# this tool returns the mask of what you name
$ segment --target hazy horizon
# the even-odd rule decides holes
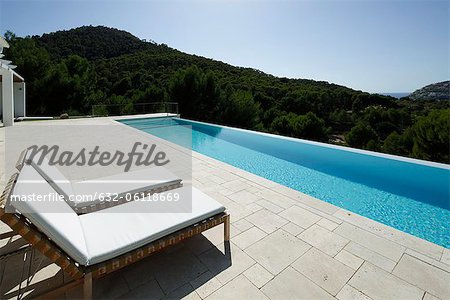
[[[166,44],[181,51],[214,59],[237,66],[254,68],[279,77],[310,79],[329,82],[372,93],[409,93],[424,86],[449,79],[449,1],[338,1],[264,1],[260,2],[248,1],[241,2],[169,1],[63,1],[16,1],[2,0],[0,4],[0,31],[11,30],[19,36],[36,35],[88,25],[102,25],[127,31],[140,38]]]

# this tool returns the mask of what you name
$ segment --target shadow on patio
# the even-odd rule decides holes
[[[214,232],[209,233],[209,239],[200,234],[175,246],[122,269],[93,282],[94,299],[122,298],[127,299],[179,299],[189,295],[232,265],[230,243],[218,243],[216,247],[210,240],[216,240]],[[32,248],[28,248],[27,250],[0,260],[0,299],[32,299],[45,291],[72,280],[62,270]],[[0,255],[25,245],[24,241],[20,237],[6,238],[4,233],[0,238]],[[80,286],[65,293],[66,299],[82,299],[82,287]],[[63,294],[58,298],[64,298]]]

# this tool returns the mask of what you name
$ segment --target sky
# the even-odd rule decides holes
[[[369,92],[410,92],[429,84],[450,79],[450,39],[449,35],[450,19],[450,1],[427,0],[423,1],[409,0],[374,1],[368,0],[350,1],[332,0],[256,0],[240,1],[236,0],[208,1],[169,0],[163,1],[139,0],[80,0],[76,1],[64,0],[55,1],[41,0],[0,0],[0,33],[10,30],[19,36],[36,35],[86,25],[102,25],[125,30],[140,38],[166,44],[181,51],[219,60],[234,65],[254,68],[280,77],[303,78],[326,81]]]

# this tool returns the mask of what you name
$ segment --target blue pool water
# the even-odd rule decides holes
[[[445,247],[450,249],[450,166],[441,164],[436,164],[380,155],[373,155],[373,153],[300,140],[259,133],[176,118],[163,118],[161,119],[139,119],[121,120],[125,124],[183,146],[190,147],[195,151],[315,197]],[[189,134],[192,127],[192,145],[183,145],[186,134]]]

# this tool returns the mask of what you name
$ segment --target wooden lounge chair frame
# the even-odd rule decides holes
[[[123,204],[129,202],[128,200],[123,197],[119,198],[114,201],[105,201],[97,202],[93,204],[88,204],[82,207],[78,208],[72,207],[72,208],[78,215],[90,213],[94,212],[115,206]],[[170,190],[182,187],[183,185],[181,182],[173,184],[150,189],[133,193],[128,193],[130,199],[135,199],[135,197],[143,195],[148,196],[157,193],[161,193]]]
[[[89,266],[80,265],[71,258],[58,246],[49,238],[37,228],[24,216],[18,213],[6,213],[5,208],[7,201],[12,193],[18,177],[19,173],[15,173],[10,178],[0,198],[0,220],[9,226],[14,232],[18,234],[33,247],[47,257],[75,280],[62,285],[51,291],[38,296],[43,299],[53,297],[79,285],[83,284],[83,297],[86,299],[92,299],[92,283],[93,279],[97,279],[143,259],[164,249],[181,242],[184,240],[199,234],[213,227],[224,224],[224,239],[227,243],[230,238],[230,215],[225,212],[215,215],[193,225],[189,226],[169,235],[159,239],[139,248],[104,262]]]

